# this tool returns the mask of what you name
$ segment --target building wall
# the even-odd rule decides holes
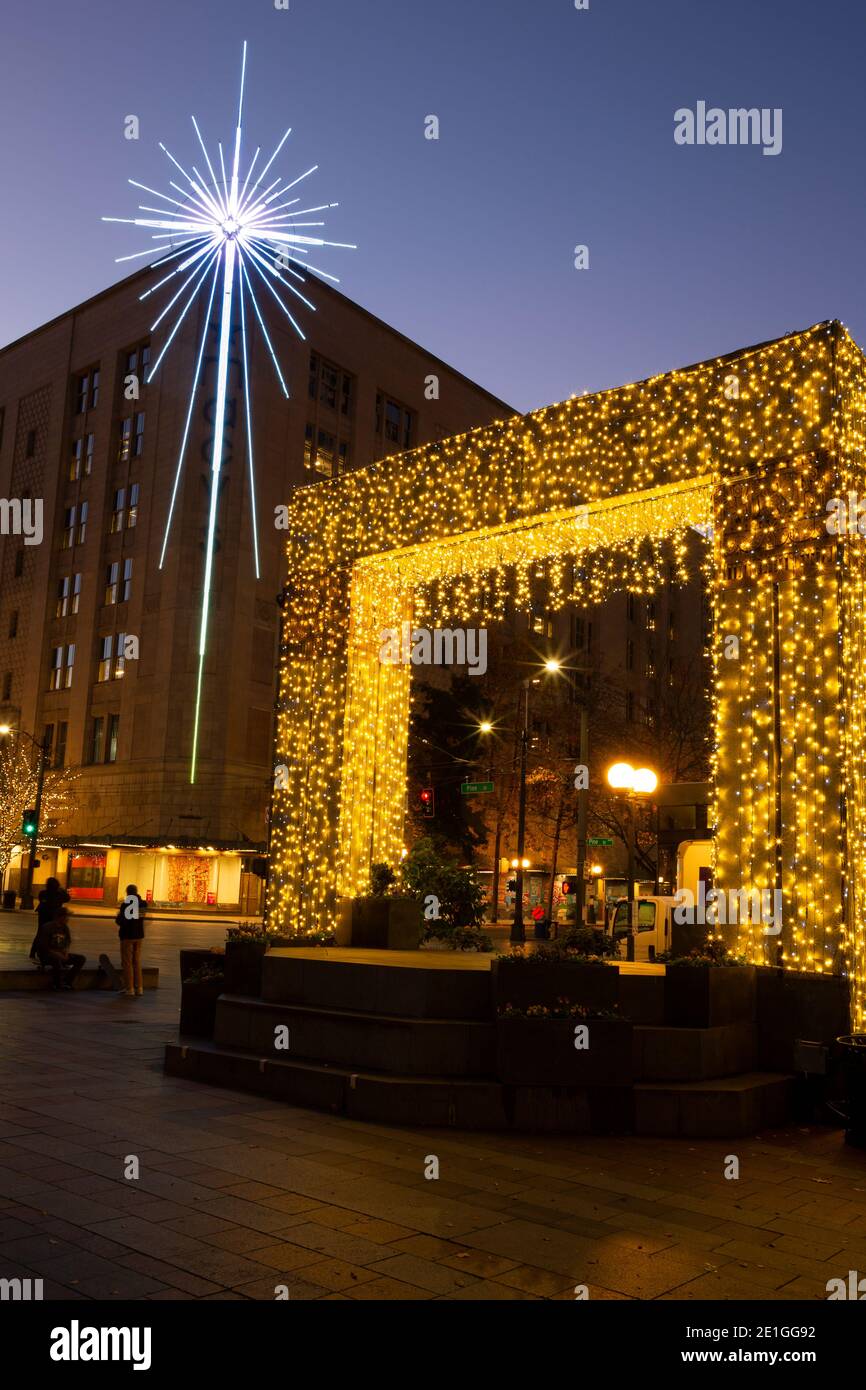
[[[0,538],[0,717],[38,738],[52,725],[56,756],[61,725],[66,725],[64,763],[79,768],[74,813],[55,829],[60,836],[99,841],[119,836],[194,844],[264,844],[272,762],[272,715],[285,534],[274,519],[294,488],[325,476],[309,453],[309,429],[347,445],[346,469],[362,468],[380,457],[511,414],[508,407],[326,285],[314,286],[315,316],[306,311],[304,343],[272,306],[262,310],[292,397],[285,401],[258,325],[249,320],[260,578],[253,568],[252,507],[240,371],[240,336],[233,332],[215,572],[201,717],[198,778],[192,787],[189,779],[213,418],[217,322],[211,322],[164,565],[159,560],[206,304],[189,315],[150,386],[140,377],[140,399],[125,400],[128,353],[149,342],[153,364],[173,321],[170,315],[153,334],[149,331],[169,292],[140,301],[155,273],[142,271],[0,352],[0,496],[44,499],[44,540],[30,547],[14,534]],[[126,660],[122,677],[98,680],[102,640],[122,633],[138,638],[138,658]],[[139,484],[136,524],[111,530],[116,493],[124,488],[127,515],[132,484]],[[133,575],[129,600],[105,603],[108,567],[117,563],[119,584],[130,559]],[[75,648],[70,685],[50,690],[54,648]],[[334,364],[351,380],[349,409],[342,410],[343,377],[332,409],[321,363]],[[92,462],[88,476],[69,477],[72,444],[93,434]],[[145,415],[140,454],[121,455],[122,421]],[[57,616],[59,582],[81,575],[77,611]],[[79,413],[76,382],[99,369],[98,400]],[[388,438],[389,400],[410,412],[412,437],[405,439],[406,415],[391,410],[398,439]],[[78,507],[74,544],[64,549],[65,519],[69,508]],[[94,719],[103,719],[103,746],[94,750]],[[427,378],[438,376],[439,399],[427,400]],[[311,355],[320,362],[315,395],[311,394]],[[112,715],[118,718],[115,759],[108,734]],[[84,535],[79,539],[80,507],[89,507]]]

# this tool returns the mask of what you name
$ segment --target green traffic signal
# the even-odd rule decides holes
[[[38,823],[35,810],[28,810],[24,812],[22,827],[22,832],[25,837],[32,837],[36,835],[38,828]]]

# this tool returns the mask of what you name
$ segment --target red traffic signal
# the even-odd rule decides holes
[[[422,811],[422,815],[427,818],[432,818],[435,814],[435,793],[433,788],[423,788],[420,792],[420,798]]]

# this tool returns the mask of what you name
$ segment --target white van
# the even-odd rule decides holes
[[[672,938],[672,915],[676,900],[673,896],[641,896],[637,901],[638,915],[634,961],[650,962],[663,953],[671,950]],[[618,948],[617,954],[622,959],[627,959],[627,944],[629,932],[629,905],[627,899],[621,898],[610,913],[606,930],[615,938]]]

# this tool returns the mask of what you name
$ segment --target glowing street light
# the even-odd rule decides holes
[[[652,795],[658,785],[658,776],[652,769],[644,767],[636,769],[626,762],[616,762],[607,770],[607,781],[613,790],[623,796],[628,809],[628,825],[627,844],[628,858],[627,881],[627,898],[629,909],[629,932],[627,940],[627,959],[633,960],[637,925],[637,903],[635,897],[635,805],[638,800]]]

